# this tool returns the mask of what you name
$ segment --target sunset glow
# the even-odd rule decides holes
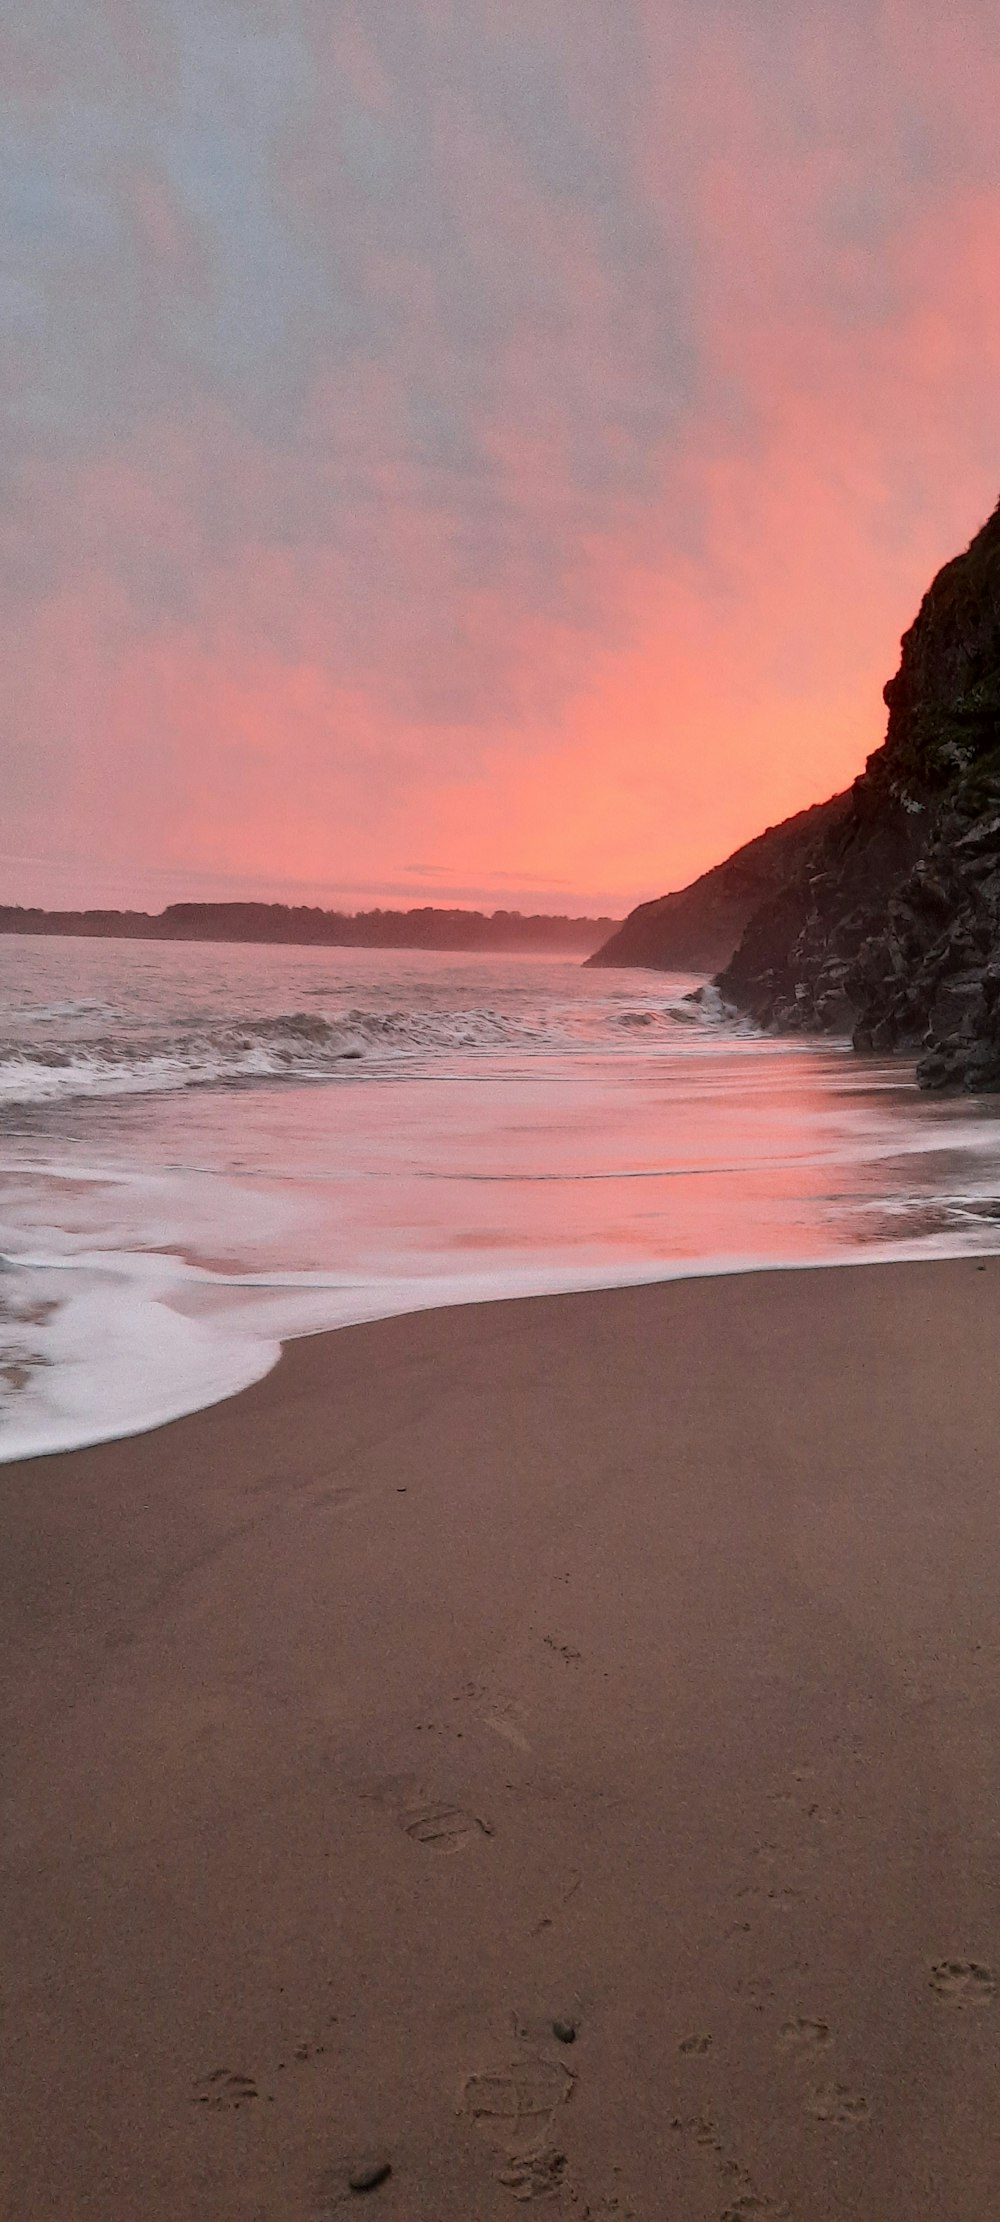
[[[354,904],[432,900],[618,910],[690,878],[766,825],[848,783],[883,734],[882,687],[929,576],[968,539],[997,498],[1000,354],[1000,67],[992,8],[847,0],[828,11],[733,0],[564,0],[366,5],[270,0],[240,8],[102,0],[78,12],[32,0],[3,35],[10,452],[0,605],[9,730],[3,867],[7,901],[161,903],[182,896],[253,894]]]

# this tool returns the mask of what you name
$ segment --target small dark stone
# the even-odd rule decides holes
[[[552,2024],[553,2035],[561,2042],[568,2045],[576,2041],[576,2028],[573,2022],[561,2019],[555,2019]]]
[[[383,2159],[365,2161],[352,2170],[348,2180],[350,2190],[357,2193],[367,2192],[381,2185],[392,2174],[391,2162]]]

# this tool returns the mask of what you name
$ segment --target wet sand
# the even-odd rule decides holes
[[[1000,2211],[1000,1805],[1000,1259],[761,1275],[423,1314],[294,1344],[270,1379],[228,1404],[143,1438],[0,1471],[3,1689],[3,2215],[24,2222],[312,2222],[355,2209],[400,2222],[479,2222],[537,2197],[550,2214],[642,2221],[979,2222]],[[393,2167],[376,2189],[351,2192],[348,2177],[365,2158]]]

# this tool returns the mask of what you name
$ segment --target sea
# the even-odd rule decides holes
[[[691,1002],[697,979],[651,972],[594,970],[564,958],[0,937],[0,1459],[27,1457],[136,1433],[229,1396],[269,1372],[289,1338],[426,1308],[710,1274],[991,1251],[1000,1246],[1000,1102],[921,1095],[908,1062],[856,1056],[845,1041],[770,1038],[724,1010],[714,990]]]

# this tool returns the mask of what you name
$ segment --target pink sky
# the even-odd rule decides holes
[[[993,2],[670,0],[408,0],[404,9],[326,0],[97,0],[85,10],[28,0],[0,40],[7,345],[1,363],[7,428],[0,612],[7,704],[0,901],[160,903],[186,895],[401,903],[433,900],[616,911],[691,877],[772,821],[848,783],[884,730],[881,690],[932,571],[970,539],[1000,493],[1000,51]]]

